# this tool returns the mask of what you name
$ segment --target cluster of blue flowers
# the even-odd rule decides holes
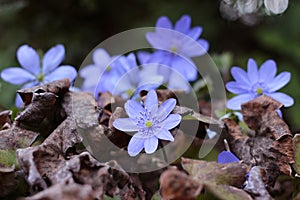
[[[161,17],[157,20],[155,32],[147,33],[146,38],[155,50],[153,53],[141,51],[137,53],[138,60],[141,66],[138,65],[135,55],[130,53],[128,56],[111,56],[103,49],[94,50],[93,57],[94,64],[85,67],[79,72],[80,76],[84,78],[83,89],[94,92],[96,99],[99,92],[103,92],[108,91],[115,95],[119,95],[125,98],[129,98],[143,89],[146,90],[154,89],[163,84],[170,89],[179,89],[188,91],[189,87],[186,82],[196,80],[197,76],[197,71],[193,62],[190,58],[205,54],[209,46],[207,41],[199,38],[202,32],[202,28],[198,26],[191,28],[191,18],[187,15],[183,15],[176,23],[174,27],[171,22],[167,17]]]
[[[129,118],[121,118],[114,121],[113,126],[122,131],[135,133],[128,146],[128,152],[130,156],[137,156],[144,148],[146,153],[153,153],[158,147],[158,140],[175,141],[169,130],[177,126],[181,120],[181,116],[177,114],[171,114],[176,104],[176,99],[168,99],[159,106],[157,95],[155,91],[159,86],[164,85],[170,89],[179,89],[189,91],[188,82],[196,80],[198,75],[192,58],[203,55],[208,51],[209,45],[207,41],[200,38],[202,31],[201,26],[191,27],[191,17],[185,14],[173,26],[170,20],[164,16],[157,19],[155,32],[146,33],[146,38],[153,48],[153,52],[140,51],[135,54],[111,56],[105,49],[96,49],[93,53],[93,64],[87,66],[80,70],[79,74],[84,80],[81,90],[92,92],[97,99],[99,92],[109,92],[128,100],[124,106]],[[241,110],[241,104],[262,95],[267,95],[282,103],[286,107],[293,105],[294,101],[290,96],[277,91],[287,84],[292,76],[289,72],[283,72],[276,76],[277,69],[275,61],[269,60],[263,63],[259,69],[253,58],[248,60],[247,72],[238,67],[232,67],[231,74],[235,80],[226,84],[227,90],[238,95],[227,101],[227,108],[234,110]],[[21,67],[13,67],[5,69],[1,72],[1,78],[11,84],[22,85],[22,89],[64,78],[68,78],[73,82],[77,75],[76,69],[69,65],[60,65],[66,55],[64,45],[58,44],[47,51],[42,58],[31,46],[23,45],[17,51],[17,58]],[[141,90],[149,91],[144,103],[138,103],[135,98]],[[225,157],[236,162],[238,160],[225,152]],[[21,99],[16,97],[16,106],[21,106]]]

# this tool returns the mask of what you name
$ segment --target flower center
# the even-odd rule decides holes
[[[263,92],[263,88],[259,87],[256,89],[256,93],[259,95],[261,95]]]
[[[129,98],[130,97],[133,95],[134,91],[133,89],[128,89],[126,92]]]
[[[44,73],[43,75],[42,73],[38,75],[37,78],[38,81],[41,82],[44,80]]]
[[[111,71],[111,66],[107,66],[106,71],[109,72]]]
[[[153,122],[151,121],[147,121],[146,120],[145,125],[147,128],[151,128],[153,124]]]
[[[177,52],[177,50],[178,50],[176,46],[172,46],[174,47],[171,47],[171,51],[173,52]]]

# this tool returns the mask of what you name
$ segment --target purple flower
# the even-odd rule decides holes
[[[158,19],[156,23],[156,31],[147,33],[146,38],[148,41],[157,51],[150,56],[142,53],[139,55],[139,59],[144,63],[157,63],[162,64],[168,66],[172,68],[181,74],[186,80],[191,81],[195,80],[197,77],[197,70],[194,63],[190,58],[203,55],[208,51],[209,45],[207,41],[203,39],[199,39],[202,32],[202,27],[198,26],[191,28],[191,17],[187,15],[183,15],[176,23],[174,27],[171,22],[167,17],[163,16]]]
[[[145,100],[144,107],[140,104],[133,100],[128,100],[125,104],[125,108],[127,115],[128,113],[129,118],[119,118],[114,121],[113,124],[114,127],[122,131],[129,132],[136,132],[131,139],[128,145],[128,152],[130,156],[135,156],[141,152],[144,147],[147,154],[154,153],[158,146],[158,139],[170,141],[174,141],[174,137],[172,135],[169,130],[175,127],[179,124],[181,120],[181,116],[178,114],[170,114],[173,110],[176,104],[176,100],[172,98],[167,100],[158,107],[158,100],[156,92],[154,90],[150,90],[147,95]]]
[[[95,93],[96,98],[97,97],[99,92],[103,92],[112,91],[116,82],[117,82],[121,75],[118,71],[117,67],[114,61],[116,60],[118,56],[112,56],[112,57],[108,54],[106,50],[99,48],[100,49],[96,49],[93,53],[93,61],[94,63],[85,67],[81,69],[79,73],[82,78],[84,79],[83,83],[82,88],[84,91],[88,91],[92,93]],[[97,89],[96,91],[94,90]]]
[[[218,154],[217,162],[221,164],[223,164],[235,162],[240,162],[240,161],[234,154],[229,151],[222,151],[222,152]]]
[[[37,52],[33,48],[28,45],[22,45],[17,51],[17,58],[22,68],[18,67],[13,67],[5,69],[1,72],[1,77],[3,80],[16,85],[23,85],[22,89],[23,88],[28,88],[33,86],[42,84],[57,80],[64,78],[69,78],[72,82],[77,75],[76,69],[72,66],[66,65],[60,65],[65,55],[65,50],[64,45],[58,44],[47,51],[41,62],[39,56]],[[21,103],[21,100],[19,96],[17,96],[16,101],[16,106],[20,107]]]
[[[271,60],[266,60],[261,66],[259,70],[256,63],[252,58],[249,58],[247,68],[248,66],[247,72],[242,69],[238,67],[234,67],[231,69],[231,73],[235,81],[228,82],[226,85],[227,90],[238,95],[234,97],[227,102],[227,108],[234,110],[241,110],[241,104],[249,101],[263,94],[271,97],[283,104],[284,106],[288,107],[294,104],[294,100],[289,96],[283,93],[275,91],[280,89],[287,84],[290,80],[291,74],[288,72],[283,72],[276,76],[277,69],[275,61]]]
[[[146,90],[155,89],[160,86],[163,82],[163,77],[157,74],[154,67],[148,66],[139,67],[136,61],[136,56],[132,53],[127,56],[116,56],[110,57],[108,53],[103,49],[97,49],[93,54],[93,58],[94,64],[86,66],[86,67],[80,70],[80,76],[84,78],[82,89],[86,91],[93,92],[97,99],[99,92],[109,92],[114,95],[118,95],[125,99],[131,98],[136,96],[142,90]]]

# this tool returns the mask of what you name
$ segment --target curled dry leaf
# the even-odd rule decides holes
[[[192,200],[196,198],[200,193],[202,189],[202,185],[197,182],[190,177],[186,174],[185,173],[175,169],[169,169],[162,173],[159,180],[160,182],[160,191],[161,195],[163,198],[163,200],[181,200],[183,199],[188,200]]]
[[[219,164],[215,162],[210,162],[199,160],[195,160],[184,158],[182,158],[182,164],[183,168],[187,171],[192,178],[200,184],[208,191],[218,198],[223,200],[236,199],[243,199],[252,200],[251,196],[241,189],[240,189],[245,181],[248,168],[245,164],[237,163]]]
[[[234,153],[249,166],[261,166],[266,172],[267,185],[272,186],[280,173],[291,175],[291,169],[290,164],[294,163],[292,143],[292,136],[287,125],[277,113],[277,111],[282,105],[270,97],[265,96],[261,96],[242,105],[242,112],[245,122],[252,131],[248,132],[248,135],[244,135],[241,131],[240,127],[233,121],[229,119],[225,119],[224,121],[228,129],[228,133],[232,136],[233,139],[230,143],[231,148]]]
[[[10,110],[6,110],[1,112],[0,113],[0,128],[1,130],[5,129],[10,128],[12,121],[11,122],[11,117],[12,111]]]
[[[49,92],[61,97],[66,93],[69,91],[70,84],[71,84],[69,79],[62,79],[60,80],[54,81],[44,85],[36,86],[29,88],[22,89],[17,91],[17,92],[21,97],[25,105],[30,104],[32,100],[34,91],[37,92]]]
[[[49,133],[61,123],[66,117],[65,111],[61,108],[61,102],[65,95],[69,90],[70,83],[69,79],[61,79],[63,80],[54,81],[45,85],[37,86],[16,91],[20,94],[20,95],[26,105],[28,105],[15,119],[19,127],[23,125],[28,126],[35,128],[40,127],[41,123],[46,118],[48,123],[47,126]]]
[[[61,125],[57,127],[45,141],[40,145],[23,149],[17,149],[17,158],[20,166],[28,176],[27,180],[33,189],[37,190],[42,189],[46,189],[47,185],[46,181],[51,180],[57,168],[61,167],[65,163],[64,155],[66,155],[68,149],[76,144],[81,142],[81,139],[76,132],[76,128],[75,123],[71,118],[67,118]]]

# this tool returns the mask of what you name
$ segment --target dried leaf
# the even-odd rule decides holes
[[[197,120],[207,124],[216,124],[220,126],[221,127],[223,127],[223,123],[222,122],[211,117],[206,116],[199,113],[194,112],[194,110],[183,106],[176,106],[174,110],[173,109],[173,113],[175,113],[179,114],[183,116],[183,120]]]
[[[85,200],[94,200],[94,193],[91,186],[89,185],[82,185],[71,182],[69,183],[63,183],[57,184],[43,191],[25,199],[26,200],[46,200],[44,199],[51,200],[72,200],[76,199]]]
[[[43,119],[55,110],[56,103],[58,96],[50,92],[43,92],[39,93],[35,92],[34,91],[32,99],[31,104],[15,118],[16,121],[20,123],[24,123],[35,127],[39,126]]]
[[[196,198],[200,193],[202,189],[202,185],[197,182],[190,177],[186,174],[178,170],[173,169],[169,169],[162,173],[159,182],[160,180],[160,192],[164,200],[181,200],[183,199],[188,200],[192,200]]]
[[[9,129],[8,129],[0,131],[0,139],[1,137],[0,144],[0,149],[5,149],[3,150],[11,149],[24,148],[30,146],[35,140],[39,134],[40,133],[38,133],[21,128],[17,126],[13,126]]]
[[[17,188],[17,183],[18,183],[16,179],[15,171],[15,167],[13,166],[11,167],[0,167],[0,189],[1,187],[0,193],[0,197],[3,197],[7,195],[13,191]]]
[[[242,134],[238,125],[233,121],[228,119],[224,121],[228,129],[228,133],[232,136],[233,139],[230,143],[232,150],[237,156],[240,159],[250,166],[261,166],[266,171],[267,185],[272,186],[281,172],[290,176],[292,171],[290,166],[294,161],[291,134],[288,127],[282,119],[277,115],[277,109],[280,108],[281,104],[269,97],[265,96],[261,96],[242,105],[242,111],[245,122],[253,131],[249,131],[247,135]]]
[[[31,103],[33,97],[33,93],[36,92],[47,92],[52,93],[56,95],[61,97],[64,96],[65,93],[69,91],[70,84],[70,80],[68,79],[62,79],[60,80],[54,81],[47,84],[36,86],[29,88],[22,89],[17,91],[17,92],[21,97],[23,101],[26,105]]]
[[[265,172],[261,167],[255,166],[249,171],[249,177],[247,180],[247,184],[244,189],[246,191],[251,194],[254,198],[254,200],[271,200],[273,199],[270,195],[265,186],[265,184],[263,181],[264,175],[265,177]]]
[[[268,96],[263,95],[249,102],[242,104],[242,109],[243,119],[250,129],[254,130],[257,135],[261,135],[271,134],[277,140],[285,136],[292,136],[288,126],[278,114],[276,111],[282,107],[282,104]]]
[[[6,110],[1,112],[0,113],[0,127],[1,129],[5,129],[10,128],[11,122],[12,124],[11,117],[12,111],[10,110]]]
[[[20,166],[28,176],[28,181],[32,188],[37,189],[46,189],[47,185],[45,180],[41,177],[46,177],[51,180],[54,175],[55,170],[63,165],[65,161],[64,156],[67,152],[68,149],[76,144],[81,142],[81,138],[77,135],[75,123],[71,118],[68,118],[58,127],[53,132],[41,145],[17,150],[17,158]]]
[[[297,174],[300,174],[300,134],[296,134],[293,139],[293,143],[294,157],[295,161],[294,166],[293,164],[295,171],[296,169]]]
[[[242,185],[246,179],[246,176],[248,167],[245,164],[237,163],[219,164],[214,162],[210,162],[199,160],[195,160],[184,158],[182,158],[182,165],[185,170],[190,174],[190,176],[215,196],[221,199],[227,200],[230,199],[247,199],[251,200],[252,198],[245,192],[241,189],[239,189]]]

